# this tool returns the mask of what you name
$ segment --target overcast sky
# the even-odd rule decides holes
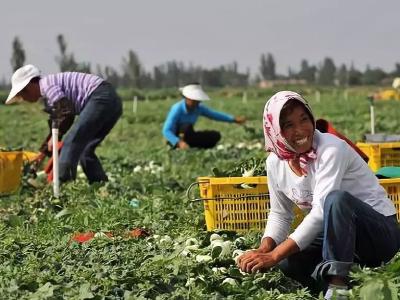
[[[368,63],[372,67],[381,67],[387,71],[393,70],[396,62],[400,62],[400,0],[259,0],[196,0],[113,0],[70,0],[66,1],[48,0],[21,0],[17,1],[1,1],[0,34],[2,41],[0,56],[0,78],[9,78],[12,73],[10,61],[12,40],[17,35],[22,42],[27,58],[26,62],[36,64],[45,74],[59,71],[55,59],[59,52],[56,37],[59,33],[64,34],[69,52],[73,52],[77,61],[110,66],[120,69],[122,58],[131,49],[135,51],[147,70],[151,70],[153,66],[173,59],[206,67],[214,67],[237,60],[242,71],[249,67],[253,74],[258,72],[260,54],[269,52],[274,55],[279,73],[286,74],[289,66],[298,71],[301,59],[306,59],[313,64],[318,64],[326,57],[332,57],[337,65],[344,63],[348,65],[352,63],[363,71]]]

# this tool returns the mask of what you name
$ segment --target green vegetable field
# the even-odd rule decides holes
[[[235,175],[267,157],[263,148],[262,113],[266,98],[278,90],[248,91],[247,102],[242,100],[241,91],[215,90],[209,94],[214,99],[208,103],[212,107],[229,113],[247,116],[246,126],[222,123],[201,119],[195,128],[212,128],[221,131],[222,139],[214,150],[170,151],[161,134],[162,124],[170,106],[179,99],[139,101],[135,114],[131,97],[124,99],[124,114],[97,152],[111,180],[103,185],[88,185],[84,177],[62,186],[60,199],[52,197],[52,188],[48,185],[37,189],[27,184],[27,177],[23,178],[21,187],[17,193],[0,197],[0,299],[297,299],[318,299],[321,295],[315,295],[275,269],[264,273],[244,274],[236,268],[234,258],[241,252],[258,246],[262,232],[239,234],[231,232],[209,232],[205,231],[204,208],[201,202],[189,202],[185,190],[200,176],[212,176],[216,173]],[[316,116],[330,120],[337,129],[354,141],[361,141],[364,134],[370,131],[369,103],[366,97],[369,91],[364,89],[323,89],[318,98],[314,88],[295,89],[309,100]],[[0,105],[0,147],[23,148],[27,150],[36,151],[47,133],[46,115],[38,103],[8,106]],[[390,264],[376,269],[354,269],[352,277],[355,283],[350,295],[354,299],[397,299],[400,295],[400,254]],[[386,101],[375,104],[376,132],[399,134],[400,102]],[[74,238],[83,233],[93,238],[84,243],[77,242]],[[198,197],[198,190],[194,187],[191,197]],[[262,174],[263,166],[257,166],[258,174]]]

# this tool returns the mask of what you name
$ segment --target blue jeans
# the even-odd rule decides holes
[[[315,290],[324,286],[324,282],[330,276],[340,276],[346,278],[353,263],[357,263],[363,266],[375,267],[389,261],[400,249],[400,227],[395,215],[391,216],[385,216],[377,212],[369,205],[354,197],[350,193],[341,191],[333,191],[327,195],[324,205],[323,232],[308,248],[291,256],[280,263],[280,267],[284,273]]]
[[[65,138],[59,161],[60,181],[63,182],[76,179],[77,165],[80,163],[84,172],[88,179],[89,183],[104,181],[108,180],[100,162],[95,153],[96,148],[103,140],[114,126],[122,113],[122,103],[111,84],[104,82],[95,89],[89,98],[77,121],[72,127]]]

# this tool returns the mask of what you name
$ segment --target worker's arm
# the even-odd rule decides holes
[[[172,146],[176,146],[179,143],[180,139],[176,134],[178,125],[179,114],[179,110],[178,112],[179,107],[177,106],[173,106],[169,112],[167,116],[166,120],[163,126],[162,133],[164,137]]]
[[[51,131],[53,118],[57,118],[59,123],[59,139],[60,141],[65,134],[71,127],[74,121],[75,115],[73,106],[71,101],[66,98],[63,98],[56,102],[55,102],[53,107],[47,106],[46,104],[44,111],[48,113],[50,116],[48,120],[49,133],[40,148],[40,152],[50,157],[52,153],[49,149],[48,144],[51,139],[52,134]]]
[[[272,251],[276,246],[276,242],[270,237],[266,237],[262,240],[261,244],[257,250],[257,251],[266,253]]]
[[[200,114],[204,116],[217,121],[230,122],[235,122],[235,117],[232,115],[217,111],[210,108],[206,106],[201,104],[202,105],[199,105]]]
[[[50,132],[45,139],[41,145],[39,149],[40,153],[44,155],[41,156],[42,159],[45,155],[46,156],[50,157],[52,155],[51,151],[48,150],[48,143],[50,139],[51,141],[51,130],[50,128]]]
[[[259,248],[255,250],[247,252],[238,258],[238,265],[241,270],[248,272],[253,272],[262,269],[267,269],[275,265],[281,260],[294,253],[300,250],[298,246],[292,239],[287,238],[293,218],[293,202],[284,195],[280,190],[276,188],[277,185],[275,181],[277,175],[275,172],[277,168],[273,158],[270,156],[267,160],[267,167],[268,187],[271,207],[268,217],[264,235]]]
[[[242,116],[235,116],[221,112],[213,110],[203,105],[202,105],[198,108],[200,108],[200,112],[202,115],[214,120],[226,122],[233,122],[238,124],[242,124],[246,122],[246,118]]]

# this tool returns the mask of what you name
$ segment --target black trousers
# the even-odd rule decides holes
[[[189,124],[185,125],[179,127],[178,135],[182,137],[185,142],[191,147],[207,149],[212,148],[216,145],[221,138],[221,134],[217,131],[211,130],[198,131],[194,131],[193,125]]]

